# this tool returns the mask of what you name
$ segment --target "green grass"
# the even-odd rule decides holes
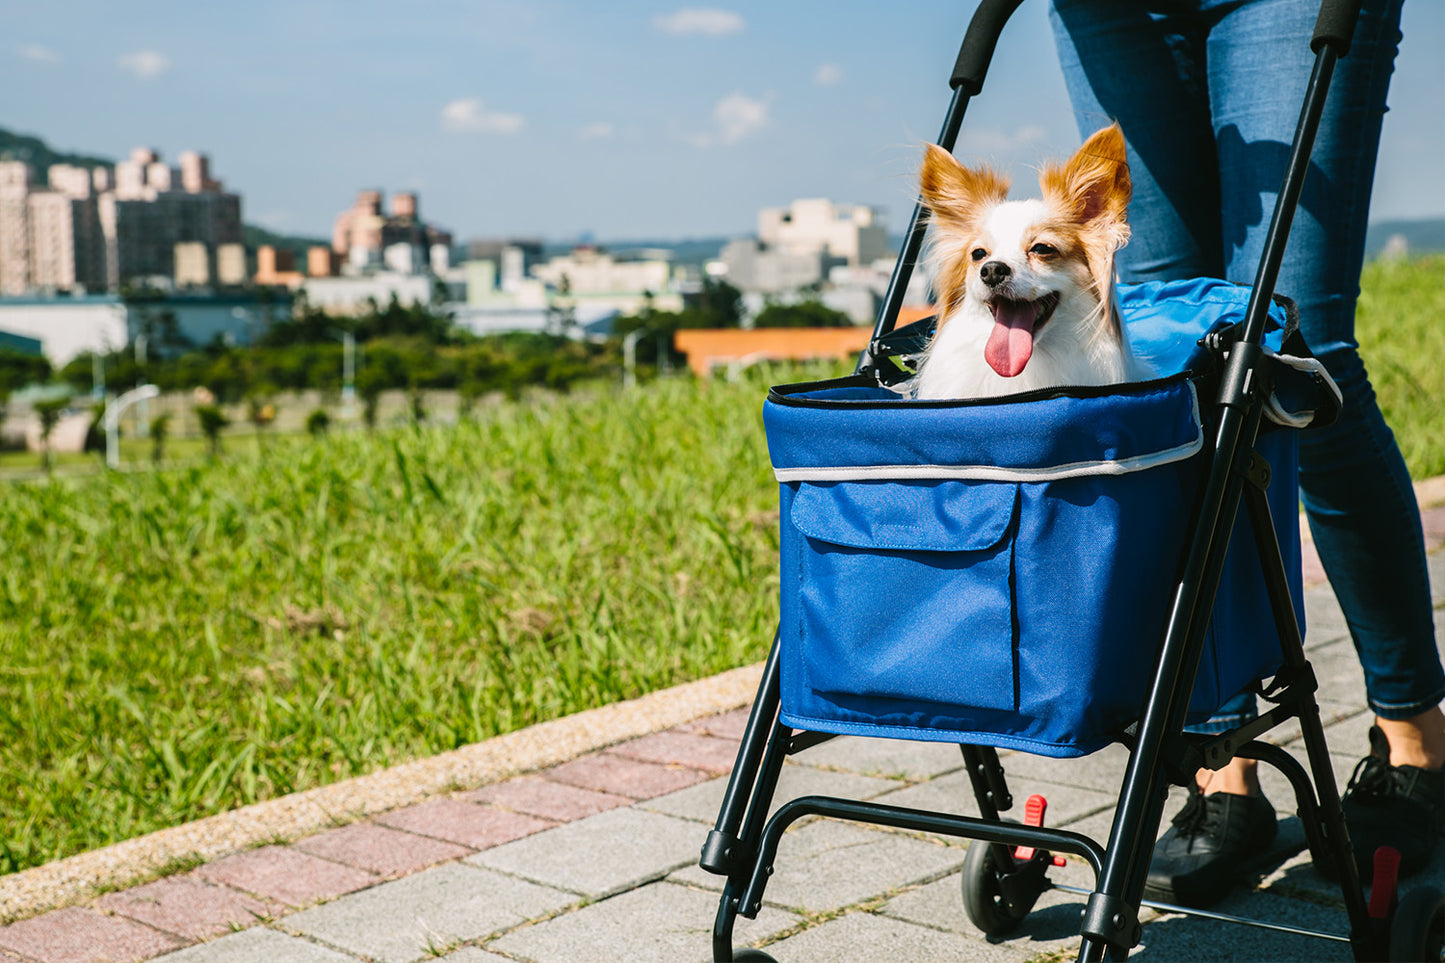
[[[506,405],[463,425],[273,440],[261,458],[252,449],[178,469],[10,484],[0,526],[7,564],[0,572],[0,834],[0,872],[8,872],[247,803],[347,777],[753,661],[765,655],[776,620],[776,496],[761,427],[762,380],[738,383],[668,380],[638,390]]]
[[[1445,474],[1445,255],[1432,255],[1405,261],[1378,261],[1367,265],[1362,281],[1362,294],[1357,315],[1357,333],[1361,351],[1386,419],[1393,429],[1412,476],[1419,479]]]

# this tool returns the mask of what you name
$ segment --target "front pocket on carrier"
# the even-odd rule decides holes
[[[785,519],[808,543],[798,555],[797,595],[785,614],[784,631],[809,642],[801,649],[808,688],[828,695],[916,703],[957,704],[1010,712],[1018,706],[1017,659],[1018,618],[1013,593],[1019,502],[1017,485],[961,481],[904,481],[798,484]]]

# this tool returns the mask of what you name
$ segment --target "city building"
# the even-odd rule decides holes
[[[213,343],[248,344],[261,335],[277,319],[291,317],[291,296],[285,292],[177,293],[127,301],[114,294],[92,294],[69,296],[32,296],[0,299],[0,331],[38,341],[42,353],[58,368],[85,352],[105,354],[122,349],[143,335],[148,339],[147,352],[155,355]]]
[[[403,306],[431,306],[435,299],[434,278],[428,274],[406,274],[378,270],[366,274],[300,278],[295,288],[303,293],[309,306],[334,315],[355,315],[379,308],[384,308],[394,299]]]
[[[828,199],[802,199],[793,201],[787,208],[763,208],[758,214],[758,240],[768,248],[793,254],[822,253],[849,265],[865,265],[891,255],[881,210],[863,205],[836,205]]]
[[[824,281],[830,267],[845,263],[840,259],[830,256],[825,249],[798,251],[771,248],[755,238],[737,238],[725,245],[720,254],[728,282],[746,293],[770,296],[793,292],[799,289],[818,286]]]
[[[95,289],[104,287],[104,245],[98,218],[97,199],[90,170],[68,165],[53,165],[47,170],[48,186],[43,187],[34,182],[32,170],[23,161],[0,162],[0,294],[18,295],[34,289],[55,290]]]
[[[646,309],[673,311],[682,310],[683,302],[673,283],[672,270],[664,252],[644,251],[635,257],[620,258],[592,245],[582,245],[565,255],[557,256],[532,268],[532,276],[546,284],[554,308],[573,313],[578,324],[590,324],[605,314],[635,314]]]
[[[293,251],[263,244],[256,251],[256,270],[253,280],[259,286],[282,286],[294,289],[300,286],[305,279],[304,275],[295,268],[295,257]]]
[[[420,219],[418,195],[413,192],[398,192],[392,199],[392,212],[388,215],[384,208],[385,196],[381,190],[369,189],[359,192],[355,204],[337,216],[333,225],[332,248],[346,272],[358,274],[371,270],[388,270],[404,274],[445,273],[450,266],[452,237],[449,232],[424,222]]]
[[[235,242],[218,245],[213,248],[199,241],[186,241],[176,243],[174,286],[178,289],[205,287],[229,287],[241,285],[247,281],[245,246]]]
[[[129,159],[115,164],[114,188],[99,193],[99,218],[105,245],[106,286],[114,290],[125,282],[174,277],[176,244],[184,242],[203,243],[213,260],[222,245],[242,242],[241,197],[224,191],[222,183],[210,177],[208,158],[193,151],[182,152],[180,168],[170,168],[153,149],[136,148]]]

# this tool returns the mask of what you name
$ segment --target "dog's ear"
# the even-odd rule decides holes
[[[1065,165],[1047,167],[1041,172],[1040,183],[1045,198],[1059,204],[1081,223],[1117,235],[1119,245],[1127,238],[1127,207],[1131,194],[1131,183],[1122,131],[1116,123],[1091,136]]]
[[[973,222],[986,207],[1006,200],[1009,184],[1007,179],[987,168],[971,169],[963,166],[946,150],[934,144],[928,144],[920,174],[920,189],[923,202],[929,207],[936,222],[945,227],[965,228]]]

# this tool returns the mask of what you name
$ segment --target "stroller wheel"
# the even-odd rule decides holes
[[[962,869],[962,893],[965,912],[971,922],[987,936],[1003,936],[1015,930],[1026,916],[1038,894],[1034,893],[1020,912],[1015,910],[1004,897],[999,879],[999,868],[994,857],[994,847],[980,840],[975,840],[970,844]],[[1007,867],[1004,871],[1010,871],[1014,867]]]
[[[768,954],[760,950],[754,949],[743,949],[734,952],[733,959],[735,963],[776,963],[776,960]]]
[[[1389,956],[1390,961],[1438,961],[1445,957],[1445,893],[1434,887],[1428,886],[1410,890],[1402,896],[1390,925]]]

